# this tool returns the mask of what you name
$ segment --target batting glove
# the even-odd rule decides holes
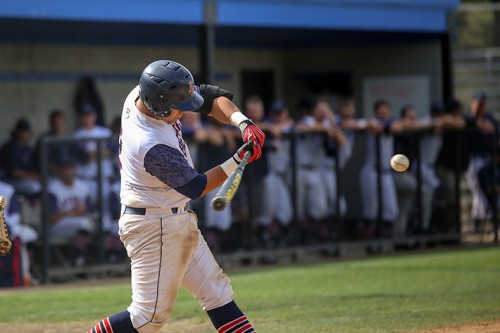
[[[262,154],[262,148],[264,144],[265,139],[265,135],[256,125],[252,120],[248,119],[242,121],[238,126],[242,133],[243,141],[246,143],[250,141],[250,140],[254,141],[252,155],[249,159],[249,163],[253,161],[260,158]]]
[[[247,151],[253,152],[255,145],[254,147],[254,142],[251,140],[242,145],[233,156],[233,159],[239,164],[242,160],[244,156]],[[247,162],[249,163],[254,160],[252,160],[252,155]]]

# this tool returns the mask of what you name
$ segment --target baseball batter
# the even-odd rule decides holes
[[[185,208],[188,202],[204,195],[221,185],[236,168],[246,150],[252,150],[250,161],[260,158],[265,137],[261,130],[241,113],[231,101],[233,94],[216,86],[206,85],[195,86],[193,77],[187,68],[173,61],[161,60],[149,64],[141,74],[139,85],[130,92],[123,107],[119,157],[121,164],[121,194],[122,213],[119,223],[121,239],[131,260],[132,302],[127,310],[105,318],[88,332],[125,333],[133,332],[148,333],[158,331],[166,322],[171,312],[178,292],[182,286],[198,299],[219,333],[232,332],[251,333],[255,330],[233,300],[233,292],[229,280],[215,260],[199,230],[195,213]],[[189,151],[181,133],[181,116],[188,111],[206,113],[221,122],[238,126],[241,130],[245,144],[227,161],[201,174],[194,169]]]

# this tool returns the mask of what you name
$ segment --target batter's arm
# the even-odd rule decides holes
[[[217,120],[222,123],[227,124],[232,124],[231,117],[234,113],[241,112],[240,110],[231,100],[224,96],[220,96],[214,100],[211,111],[209,115]]]
[[[252,147],[253,141],[243,145],[234,155],[225,162],[211,169],[204,173],[198,173],[187,161],[182,153],[178,150],[170,146],[159,144],[151,148],[146,154],[144,158],[144,167],[146,171],[157,178],[162,182],[182,194],[191,199],[195,199],[203,196],[214,189],[220,186],[234,170],[236,170],[243,154]]]
[[[222,184],[228,177],[228,176],[224,171],[220,165],[219,165],[205,172],[205,174],[207,178],[207,182],[206,186],[204,190],[201,194],[200,197],[202,197],[208,193],[222,185]]]
[[[241,146],[233,156],[223,163],[205,172],[205,174],[207,181],[206,187],[200,196],[203,196],[209,192],[222,185],[227,178],[236,170],[244,158],[245,153],[253,149],[253,141],[249,141]],[[249,161],[248,157],[246,157],[246,161]]]

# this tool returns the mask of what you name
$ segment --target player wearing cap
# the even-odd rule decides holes
[[[474,232],[481,232],[481,222],[492,217],[492,211],[485,194],[480,187],[478,176],[479,171],[493,160],[493,154],[498,144],[498,139],[500,135],[500,131],[495,117],[492,113],[488,111],[487,96],[484,91],[477,91],[474,95],[470,103],[470,113],[467,121],[476,125],[468,132],[468,142],[471,156],[468,168],[465,177],[467,185],[471,193],[472,199],[471,216],[474,222]]]
[[[252,150],[250,162],[260,157],[265,137],[261,130],[241,113],[231,101],[233,95],[227,91],[211,85],[195,86],[193,77],[187,68],[173,61],[161,60],[151,63],[141,74],[139,86],[133,89],[126,99],[123,107],[119,157],[121,165],[121,194],[122,214],[119,222],[121,239],[131,260],[132,303],[127,310],[105,318],[89,332],[142,333],[156,332],[165,324],[172,310],[176,297],[181,285],[199,300],[218,332],[232,332],[251,333],[255,330],[233,300],[233,292],[229,280],[215,260],[198,228],[196,215],[185,207],[188,202],[204,195],[219,186],[237,167],[245,150]],[[244,144],[230,159],[202,174],[195,171],[187,146],[182,137],[180,119],[186,111],[202,112],[222,122],[241,128]]]

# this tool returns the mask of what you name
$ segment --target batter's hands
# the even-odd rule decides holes
[[[246,152],[249,151],[253,152],[254,148],[254,144],[253,140],[252,140],[243,144],[237,151],[233,156],[234,160],[239,164],[242,160]],[[248,161],[248,163],[249,163],[256,159],[252,159],[254,154],[251,155]]]
[[[262,148],[264,144],[265,139],[265,135],[256,125],[252,120],[248,119],[243,121],[238,125],[242,133],[243,141],[246,143],[251,140],[254,142],[253,147],[253,151],[252,155],[249,159],[249,163],[253,161],[260,158],[262,154]]]

